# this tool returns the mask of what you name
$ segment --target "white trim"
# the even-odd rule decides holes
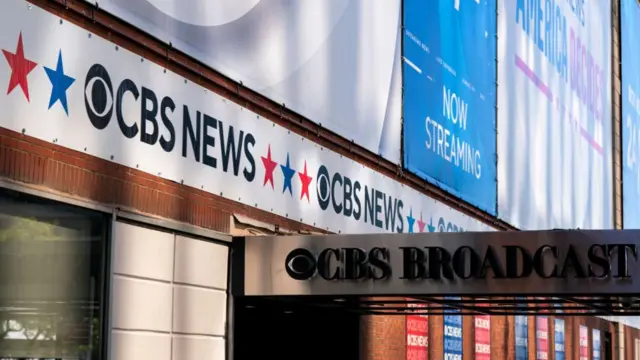
[[[232,235],[214,231],[188,224],[168,219],[152,217],[139,214],[118,208],[115,214],[117,220],[121,219],[165,229],[187,235],[196,236],[228,243],[232,243]]]
[[[105,315],[104,320],[107,324],[102,324],[102,342],[106,347],[103,352],[105,359],[110,359],[112,343],[112,336],[111,331],[113,323],[113,283],[114,255],[115,245],[114,236],[117,223],[116,217],[117,210],[114,209],[111,218],[111,228],[106,240],[107,242],[109,251],[105,258],[108,264],[108,268],[104,270],[103,288],[108,292],[103,298],[107,299],[107,304],[102,305],[108,307],[108,310]],[[107,282],[106,287],[104,282]]]

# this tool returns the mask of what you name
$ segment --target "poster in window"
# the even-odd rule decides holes
[[[536,324],[536,360],[548,360],[548,342],[548,316],[537,316],[535,324]]]
[[[474,318],[474,326],[475,348],[475,360],[491,360],[491,336],[490,331],[491,326],[490,315],[476,315]]]
[[[462,340],[463,336],[462,331],[462,316],[459,309],[448,309],[447,313],[444,317],[444,360],[462,360]],[[459,297],[449,297],[448,300],[459,300]]]
[[[579,359],[582,360],[589,360],[588,337],[588,328],[585,326],[581,325],[579,329]]]
[[[565,323],[564,319],[554,318],[554,352],[555,360],[565,360]]]
[[[429,320],[427,315],[416,314],[406,315],[406,360],[428,360],[428,348],[429,344],[428,339],[428,334]],[[408,304],[407,306],[411,308],[422,308],[426,305],[420,304]]]

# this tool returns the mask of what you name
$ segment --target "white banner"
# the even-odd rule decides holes
[[[348,233],[490,230],[488,226],[362,165],[332,152],[257,115],[138,56],[36,7],[31,8],[23,0],[5,0],[0,15],[0,47],[6,56],[0,72],[0,86],[8,86],[8,91],[0,95],[0,106],[3,110],[0,126],[31,136],[216,194],[235,201],[330,231]]]
[[[86,0],[179,49],[250,88],[295,111],[315,122],[396,163],[400,162],[401,116],[401,62],[400,20],[401,0],[324,0],[320,1],[256,0]]]
[[[609,0],[587,1],[526,1],[498,0],[498,213],[500,218],[521,229],[571,228],[594,229],[607,229],[613,226],[612,190],[611,119],[611,5]]]

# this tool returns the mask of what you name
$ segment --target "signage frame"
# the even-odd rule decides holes
[[[267,236],[242,238],[236,243],[242,248],[235,252],[241,255],[237,265],[240,279],[233,291],[240,296],[414,296],[463,296],[467,295],[495,297],[500,296],[616,296],[640,294],[640,282],[634,283],[632,277],[618,278],[615,272],[603,278],[594,275],[586,278],[576,278],[576,273],[567,272],[564,277],[544,278],[534,271],[525,278],[493,278],[489,269],[483,278],[463,278],[455,276],[449,279],[443,269],[440,278],[405,277],[408,273],[403,267],[403,252],[410,248],[438,248],[454,257],[457,249],[473,250],[486,256],[486,248],[501,249],[496,259],[497,263],[510,265],[504,255],[508,246],[518,247],[525,253],[533,254],[542,247],[549,246],[549,254],[557,250],[558,257],[566,262],[567,254],[573,251],[580,264],[597,272],[594,262],[586,263],[590,248],[618,248],[622,245],[628,246],[625,266],[620,269],[634,275],[637,267],[637,249],[633,242],[640,234],[639,230],[617,231],[606,231],[556,230],[550,231],[512,232],[351,235]],[[372,262],[361,268],[334,262],[336,258],[343,258],[348,254],[370,258]],[[306,262],[313,265],[308,274],[299,273],[299,279],[292,278],[287,266]],[[327,249],[339,249],[320,260],[332,260],[318,262],[318,255]],[[339,274],[336,279],[328,280],[318,275],[318,265],[325,275]],[[545,273],[552,270],[553,265],[545,260],[542,267]],[[621,259],[613,252],[611,264],[620,264]],[[470,261],[460,261],[465,266],[469,266]],[[296,250],[302,257],[297,259]],[[458,266],[453,261],[451,267]]]

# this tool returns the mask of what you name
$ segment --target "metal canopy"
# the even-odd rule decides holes
[[[272,311],[290,312],[321,311],[341,311],[366,315],[406,315],[413,314],[436,315],[445,315],[454,313],[458,315],[519,315],[604,316],[640,316],[640,307],[633,302],[638,299],[626,298],[610,298],[606,299],[584,298],[576,298],[572,297],[559,299],[547,298],[529,298],[517,299],[513,298],[453,299],[439,297],[402,298],[313,297],[315,296],[303,297],[280,296],[268,297],[255,296],[238,298],[236,306],[247,308],[268,308]]]
[[[640,285],[638,261],[638,230],[608,231],[554,230],[523,232],[435,233],[410,234],[275,236],[235,238],[232,262],[232,293],[247,307],[266,305],[293,309],[323,308],[357,312],[365,314],[405,315],[409,313],[445,314],[454,311],[459,314],[484,314],[499,315],[557,313],[565,315],[640,315]]]

